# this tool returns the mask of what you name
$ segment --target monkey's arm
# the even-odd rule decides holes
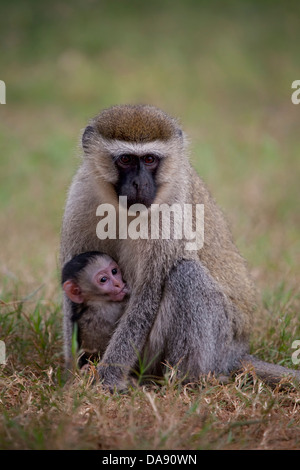
[[[126,378],[130,370],[137,361],[139,354],[141,354],[154,322],[160,304],[161,296],[161,288],[158,284],[158,288],[153,290],[153,281],[152,285],[145,282],[144,287],[140,290],[138,290],[138,294],[132,294],[126,311],[122,317],[115,332],[112,337],[101,362],[98,368],[99,375],[104,384],[110,388],[124,389],[126,386]],[[151,285],[151,289],[147,288],[147,285]]]

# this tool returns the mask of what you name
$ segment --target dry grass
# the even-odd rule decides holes
[[[206,378],[201,384],[181,386],[175,383],[167,383],[163,387],[146,386],[131,390],[124,396],[110,393],[102,389],[100,385],[92,385],[87,377],[75,376],[72,384],[64,388],[58,387],[51,366],[42,376],[36,375],[29,369],[1,380],[2,389],[1,402],[6,409],[1,418],[1,433],[0,438],[1,448],[20,449],[93,449],[112,450],[116,449],[163,450],[238,449],[297,449],[299,445],[299,395],[292,389],[283,392],[279,386],[274,390],[267,388],[258,380],[249,381],[249,376],[246,372],[240,375],[230,385],[220,385],[214,378]]]

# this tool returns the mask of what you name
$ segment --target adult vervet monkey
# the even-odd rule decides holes
[[[82,142],[84,153],[81,164],[70,187],[63,221],[61,243],[61,259],[62,265],[78,253],[94,250],[106,253],[116,260],[131,289],[131,295],[125,312],[121,318],[98,368],[103,384],[111,388],[121,388],[125,386],[127,375],[136,362],[138,354],[145,353],[155,369],[163,361],[167,361],[173,366],[179,363],[179,371],[190,379],[197,379],[201,374],[214,373],[229,373],[251,359],[258,373],[268,378],[279,377],[286,373],[300,376],[298,372],[270,365],[248,356],[248,346],[255,300],[253,286],[244,261],[233,242],[227,223],[202,181],[191,166],[187,157],[185,136],[176,121],[157,108],[145,105],[123,105],[105,110],[92,120],[83,133]],[[204,204],[204,246],[197,251],[187,250],[185,239],[108,239],[100,240],[95,231],[100,218],[95,215],[99,204],[112,204],[119,215],[118,196],[127,196],[128,206],[139,202],[149,208],[151,204]],[[67,367],[71,364],[71,302],[65,297],[64,306],[65,355]]]

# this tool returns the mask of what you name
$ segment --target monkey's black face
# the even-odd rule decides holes
[[[140,157],[135,155],[127,154],[123,154],[116,159],[115,164],[118,170],[119,176],[118,182],[116,186],[116,191],[119,196],[127,196],[127,201],[128,207],[135,203],[139,203],[149,207],[155,199],[157,187],[156,182],[156,173],[160,163],[160,159],[156,155],[148,154]]]

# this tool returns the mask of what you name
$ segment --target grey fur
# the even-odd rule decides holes
[[[160,310],[152,329],[146,349],[149,349],[148,362],[159,351],[161,351],[160,359],[166,361],[173,367],[178,364],[179,373],[183,376],[187,376],[190,380],[197,380],[199,376],[210,372],[228,374],[240,364],[238,358],[243,356],[248,350],[247,341],[235,335],[234,311],[223,292],[201,263],[193,261],[181,261],[172,269],[167,278]]]

